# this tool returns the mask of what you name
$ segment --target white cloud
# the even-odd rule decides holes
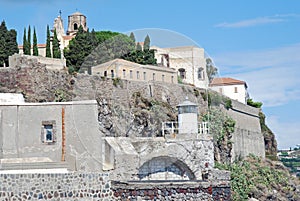
[[[264,50],[249,52],[233,52],[215,56],[214,61],[220,69],[220,76],[228,76],[244,80],[248,83],[250,94],[255,100],[262,101],[265,107],[277,106],[288,103],[289,101],[300,100],[300,91],[299,87],[300,83],[300,69],[299,71],[300,63],[300,57],[298,56],[300,51],[300,44],[296,44],[290,46],[273,49]]]
[[[300,15],[296,14],[282,14],[280,15],[268,16],[245,20],[240,21],[231,23],[226,22],[215,25],[215,27],[234,28],[247,27],[260,25],[264,24],[277,23],[290,20],[292,18],[299,18]]]
[[[266,120],[267,125],[272,128],[272,130],[276,136],[276,139],[278,143],[278,148],[281,149],[286,149],[292,147],[292,149],[295,145],[300,144],[300,137],[299,139],[300,130],[299,123],[295,122],[284,122],[279,119],[279,117],[275,116],[268,116]]]

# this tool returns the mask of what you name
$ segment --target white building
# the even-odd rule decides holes
[[[211,89],[220,93],[234,100],[236,100],[244,104],[246,104],[249,97],[249,95],[247,89],[247,85],[245,81],[243,81],[231,78],[226,77],[220,78],[214,78],[210,84],[209,86],[210,88]]]
[[[154,46],[150,48],[156,50],[155,55],[157,62],[158,66],[163,66],[173,68],[177,71],[179,79],[184,83],[193,85],[200,88],[207,88],[209,83],[206,71],[206,59],[204,53],[204,49],[199,47],[191,46],[176,47],[168,48],[162,48]]]

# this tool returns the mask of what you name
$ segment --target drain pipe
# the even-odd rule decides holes
[[[65,161],[65,139],[66,141],[65,136],[65,109],[66,108],[62,107],[62,114],[61,112],[62,118],[62,150],[61,161]]]

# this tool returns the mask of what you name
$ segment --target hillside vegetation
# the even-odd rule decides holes
[[[231,181],[232,199],[236,201],[240,201],[247,200],[250,198],[255,198],[259,200],[271,200],[275,201],[294,200],[300,200],[300,192],[299,179],[292,177],[287,169],[279,162],[275,162],[268,159],[263,160],[253,155],[244,160],[235,162],[231,164],[223,165],[225,164],[217,164],[216,167],[220,169],[223,169],[231,171]]]

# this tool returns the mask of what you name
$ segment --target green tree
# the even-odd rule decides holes
[[[133,32],[130,33],[130,37],[135,43],[136,41],[135,36]]]
[[[54,33],[52,45],[52,52],[53,58],[61,58],[61,53],[60,48],[59,41],[57,37],[56,29],[54,29]]]
[[[37,43],[37,39],[35,27],[34,26],[33,40],[33,54],[34,56],[38,56],[39,55],[38,50]]]
[[[213,79],[218,73],[218,69],[215,67],[211,58],[207,58],[206,61],[206,68],[207,74],[209,81],[210,84]]]
[[[67,61],[67,66],[73,70],[73,68],[76,72],[80,70],[81,67],[83,67],[82,71],[87,70],[91,66],[98,64],[97,57],[98,59],[98,54],[102,54],[102,52],[98,53],[96,49],[102,49],[97,46],[101,46],[103,49],[111,38],[118,36],[120,33],[116,32],[106,31],[95,32],[94,30],[85,32],[80,26],[79,29],[75,37],[70,42],[68,47],[64,49],[64,54]]]
[[[27,43],[27,47],[26,45],[28,55],[31,55],[31,31],[30,24],[28,28]]]
[[[26,29],[27,28],[24,28],[23,41],[23,53],[26,55],[28,55],[27,49],[28,51],[27,44]]]
[[[82,65],[83,69],[87,70],[89,67],[103,63],[116,58],[120,58],[130,60],[128,59],[132,56],[130,55],[135,49],[135,44],[127,35],[123,34],[119,34],[115,36],[114,36],[98,45],[86,58],[83,64]]]
[[[51,46],[50,41],[50,34],[49,25],[47,25],[47,32],[46,47],[46,57],[52,58],[50,57],[52,57],[51,54],[51,49],[50,44]]]
[[[19,49],[18,50],[18,45],[16,41],[17,33],[16,31],[12,29],[8,31],[5,21],[2,21],[2,22],[0,26],[0,66],[6,65],[6,66],[10,65],[8,63],[8,57],[14,54],[14,53],[18,53]]]
[[[147,35],[144,40],[143,49],[145,52],[149,51],[150,49],[150,39],[149,35]]]
[[[3,20],[0,26],[0,66],[3,66],[5,62],[6,57],[5,46],[6,37],[7,33],[7,29],[6,25],[4,21]]]

